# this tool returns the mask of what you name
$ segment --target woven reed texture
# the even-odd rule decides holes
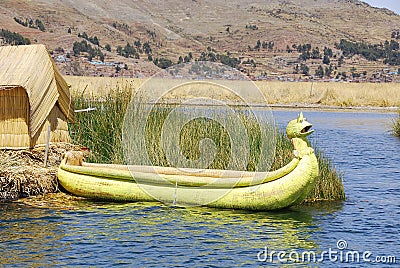
[[[0,86],[18,85],[24,88],[28,96],[29,106],[29,122],[28,120],[29,135],[33,138],[40,132],[46,120],[54,106],[58,103],[59,107],[62,112],[69,120],[73,121],[73,105],[70,97],[69,88],[67,84],[59,72],[44,45],[26,45],[22,46],[6,46],[0,47]]]
[[[13,87],[0,88],[0,148],[25,148],[30,147],[30,140],[28,127],[29,115],[29,104],[27,94],[24,88],[17,86]]]
[[[55,142],[70,142],[70,139],[66,117],[61,111],[57,104],[56,104],[51,111],[45,122],[39,131],[31,141],[31,147],[41,145],[46,145],[46,140],[48,129],[49,124],[51,132],[50,136],[50,142],[54,143]]]
[[[39,130],[32,139],[29,134],[29,106],[28,97],[25,89],[18,86],[13,87],[0,87],[0,148],[5,149],[17,149],[28,148],[40,145],[45,145],[49,124],[50,126],[50,142],[70,142],[70,139],[66,117],[59,107],[57,102],[51,110],[44,123],[39,129]]]

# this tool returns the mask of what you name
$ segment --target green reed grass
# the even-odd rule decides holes
[[[399,109],[398,113],[398,117],[399,118],[395,119],[393,127],[393,134],[398,137],[400,137],[400,109]]]
[[[121,136],[122,134],[121,129],[125,111],[129,102],[130,94],[125,91],[123,92],[115,92],[105,97],[88,99],[83,97],[76,97],[74,100],[75,110],[90,108],[97,108],[94,111],[75,113],[74,123],[69,125],[70,135],[74,142],[90,149],[90,153],[86,160],[90,162],[107,163],[123,163],[123,158]]]
[[[83,109],[89,106],[96,107],[96,111],[77,113],[75,117],[75,123],[70,125],[71,136],[75,143],[90,148],[91,153],[86,160],[90,162],[124,164],[122,141],[122,127],[124,119],[124,115],[130,100],[131,95],[123,92],[117,92],[108,95],[106,98],[90,100],[82,97],[75,98],[75,109]],[[216,121],[209,118],[200,117],[192,120],[182,128],[179,134],[179,148],[187,160],[197,160],[201,155],[200,141],[206,139],[212,140],[216,148],[213,160],[207,168],[226,169],[228,161],[231,157],[231,145],[228,132]],[[345,200],[345,195],[342,180],[342,175],[336,171],[331,162],[318,149],[316,154],[319,162],[320,173],[315,187],[306,200],[310,202],[321,200]],[[147,155],[151,163],[158,166],[173,166],[168,160],[161,146],[161,134],[163,123],[175,105],[162,105],[153,108],[149,114],[146,123],[146,141]],[[248,163],[245,169],[253,172],[259,163],[260,145],[262,143],[261,132],[258,122],[239,109],[238,113],[246,129],[249,141],[250,152],[242,152],[247,154]],[[274,128],[276,132],[276,140],[275,157],[272,162],[271,170],[278,169],[291,161],[293,148],[288,138],[280,131]]]
[[[312,202],[328,200],[345,200],[345,193],[343,183],[343,174],[335,169],[335,168],[331,161],[314,145],[315,152],[319,166],[319,174],[314,189],[310,193],[305,200],[305,202]],[[279,132],[279,133],[276,145],[275,158],[271,170],[275,170],[287,164],[292,159],[293,155],[292,153],[293,149],[292,145],[290,141],[283,132]]]
[[[227,114],[225,110],[202,107],[203,111],[206,109],[208,114],[207,117],[199,116],[194,107],[188,108],[177,113],[184,113],[188,116],[174,117],[173,122],[179,128],[179,142],[178,146],[169,148],[169,151],[176,151],[171,154],[183,157],[183,161],[169,162],[164,151],[161,139],[168,144],[172,144],[177,133],[174,129],[168,133],[162,132],[165,124],[171,124],[166,121],[171,113],[178,106],[164,104],[153,107],[149,113],[146,124],[146,144],[147,154],[152,165],[163,166],[174,166],[200,168],[245,170],[254,171],[258,168],[266,165],[270,166],[270,163],[260,160],[261,145],[261,130],[257,122],[255,117],[250,117],[243,112],[239,110],[233,114]],[[242,133],[248,141],[248,146],[238,146],[231,139],[235,138],[239,143],[243,144],[243,137],[238,134],[237,128],[237,124],[244,126],[246,132]],[[214,151],[209,149],[201,151],[208,146],[201,143],[207,139],[213,142],[215,146]],[[136,111],[132,112],[138,116],[147,108],[141,108],[140,105],[133,108]],[[229,135],[227,128],[234,129],[237,136]],[[134,159],[130,161],[136,164],[141,164],[140,159]],[[189,117],[195,118],[187,122],[184,120]],[[232,157],[232,153],[240,156],[238,157]],[[235,115],[237,122],[231,119]],[[248,159],[244,165],[243,158]],[[224,127],[219,123],[223,120]],[[233,146],[239,147],[233,150]],[[130,123],[134,126],[134,121]],[[212,162],[208,162],[211,158]]]

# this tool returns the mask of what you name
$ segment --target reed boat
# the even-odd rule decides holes
[[[300,114],[297,119],[290,121],[287,127],[286,132],[294,147],[293,158],[290,163],[275,171],[263,172],[255,172],[209,169],[204,170],[180,169],[169,167],[122,165],[87,163],[83,161],[81,152],[67,152],[60,165],[58,171],[58,178],[60,183],[66,191],[78,196],[94,199],[117,201],[159,201],[178,206],[187,206],[196,205],[212,207],[263,211],[280,209],[301,203],[314,187],[318,173],[318,161],[306,137],[313,132],[311,124]]]

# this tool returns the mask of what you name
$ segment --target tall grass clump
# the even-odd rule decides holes
[[[325,156],[323,152],[316,149],[316,155],[319,166],[319,175],[317,179],[316,184],[314,188],[306,198],[304,202],[313,202],[327,200],[345,200],[345,193],[343,183],[343,178],[342,173],[338,172],[335,168],[331,161]]]
[[[94,98],[86,98],[82,96],[76,97],[74,99],[75,110],[81,110],[89,108],[95,108],[96,110],[75,113],[74,123],[69,125],[70,135],[73,141],[78,144],[89,149],[90,153],[86,160],[90,162],[105,163],[114,163],[116,164],[123,163],[123,158],[121,138],[122,134],[121,129],[124,117],[124,114],[131,97],[128,91],[110,92],[106,97]]]
[[[150,163],[157,166],[167,166],[216,169],[229,169],[255,171],[265,166],[270,166],[271,159],[261,158],[261,149],[269,152],[276,150],[272,146],[268,147],[266,141],[261,148],[261,130],[255,117],[249,117],[245,111],[237,109],[234,115],[228,113],[223,109],[212,107],[185,107],[181,109],[175,104],[160,104],[151,108],[146,121],[145,146]],[[135,125],[134,119],[145,111],[142,104],[135,104],[130,117],[134,120],[127,125]],[[136,160],[134,155],[129,163],[142,164],[142,156],[138,155]],[[244,128],[246,132],[235,131],[234,135],[228,131],[237,130],[238,123]],[[248,140],[248,149],[244,143],[241,134],[246,135]],[[174,125],[178,126],[166,131],[164,125]],[[168,153],[170,159],[166,158],[165,144],[169,144]],[[204,144],[205,140],[212,141],[214,148],[209,144]],[[172,120],[168,118],[172,113],[177,114]],[[178,141],[175,136],[179,136]]]
[[[338,172],[330,160],[325,156],[323,152],[314,147],[319,166],[319,174],[317,178],[315,187],[306,198],[304,202],[312,202],[328,200],[345,200],[345,193],[343,183],[343,178],[342,173]],[[287,164],[293,157],[292,150],[293,152],[293,147],[290,141],[282,131],[280,131],[277,139],[275,155],[275,159],[271,170],[275,170]]]
[[[130,94],[119,92],[100,99],[90,99],[90,107],[97,107],[96,111],[77,113],[75,117],[75,123],[70,126],[71,136],[75,143],[90,148],[91,153],[87,161],[91,162],[125,164],[122,145],[122,128],[124,121],[124,116],[130,101]],[[204,117],[198,117],[184,125],[179,134],[179,148],[183,156],[188,160],[196,161],[202,154],[200,144],[202,140],[207,139],[212,140],[216,148],[212,161],[206,168],[221,169],[236,169],[234,166],[227,164],[231,158],[231,144],[229,134],[226,129],[219,124],[217,120]],[[162,126],[170,113],[177,106],[163,104],[152,108],[146,119],[146,153],[152,165],[161,166],[175,166],[169,162],[162,148],[161,141]],[[323,154],[317,150],[317,157],[320,167],[320,171],[315,188],[311,194],[307,197],[307,201],[330,200],[343,200],[345,197],[341,174],[336,171],[330,161]],[[255,118],[248,117],[248,113],[237,111],[248,135],[250,150],[247,154],[247,164],[243,170],[254,171],[258,165],[262,141],[260,128]],[[274,127],[272,131],[276,131],[274,153],[275,157],[271,161],[271,170],[277,169],[289,163],[293,157],[293,148],[290,141],[283,132]],[[86,109],[89,105],[89,99],[78,97],[74,99],[76,109]],[[237,169],[242,170],[238,165]]]
[[[398,113],[398,117],[399,118],[395,119],[393,127],[393,132],[395,136],[400,137],[400,109],[399,109]]]

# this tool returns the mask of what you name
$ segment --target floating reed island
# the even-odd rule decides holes
[[[65,152],[71,150],[79,150],[81,147],[65,142],[50,144],[46,167],[44,166],[45,150],[45,146],[39,146],[32,149],[24,149],[20,150],[8,149],[0,149],[0,201],[13,200],[26,197],[52,193],[59,191],[56,173]]]
[[[45,46],[39,45],[15,46],[0,46],[0,201],[57,191],[56,167],[58,166],[65,151],[73,147],[70,143],[67,120],[73,120],[74,113],[68,85],[59,72]],[[47,168],[44,167],[45,144],[52,143],[48,157]]]
[[[75,123],[69,125],[72,140],[81,146],[90,148],[90,154],[86,157],[86,162],[122,164],[137,164],[135,163],[127,163],[124,159],[123,128],[124,116],[131,99],[130,90],[123,90],[110,93],[106,96],[88,98],[81,95],[74,98],[75,110],[82,110],[90,107],[96,109],[89,112],[75,113]],[[179,138],[180,149],[187,158],[194,160],[199,158],[201,151],[199,144],[202,139],[211,139],[217,148],[212,163],[206,168],[215,169],[226,169],[231,157],[231,145],[229,141],[229,135],[223,127],[213,121],[206,118],[198,118],[193,120],[182,129]],[[153,166],[169,167],[172,165],[168,160],[161,144],[163,123],[177,104],[168,104],[164,103],[154,106],[146,119],[146,141],[147,155]],[[336,170],[330,160],[324,156],[323,152],[316,149],[316,153],[319,165],[319,174],[314,190],[306,197],[306,202],[313,202],[327,200],[345,200],[345,195],[341,173]],[[245,167],[246,171],[254,171],[258,163],[261,145],[259,122],[250,116],[243,107],[236,107],[236,111],[243,123],[248,134],[250,149],[248,163]],[[283,132],[274,127],[276,142],[272,164],[270,170],[276,170],[289,163],[293,157],[293,147],[289,140]],[[229,166],[230,170],[236,167]]]

